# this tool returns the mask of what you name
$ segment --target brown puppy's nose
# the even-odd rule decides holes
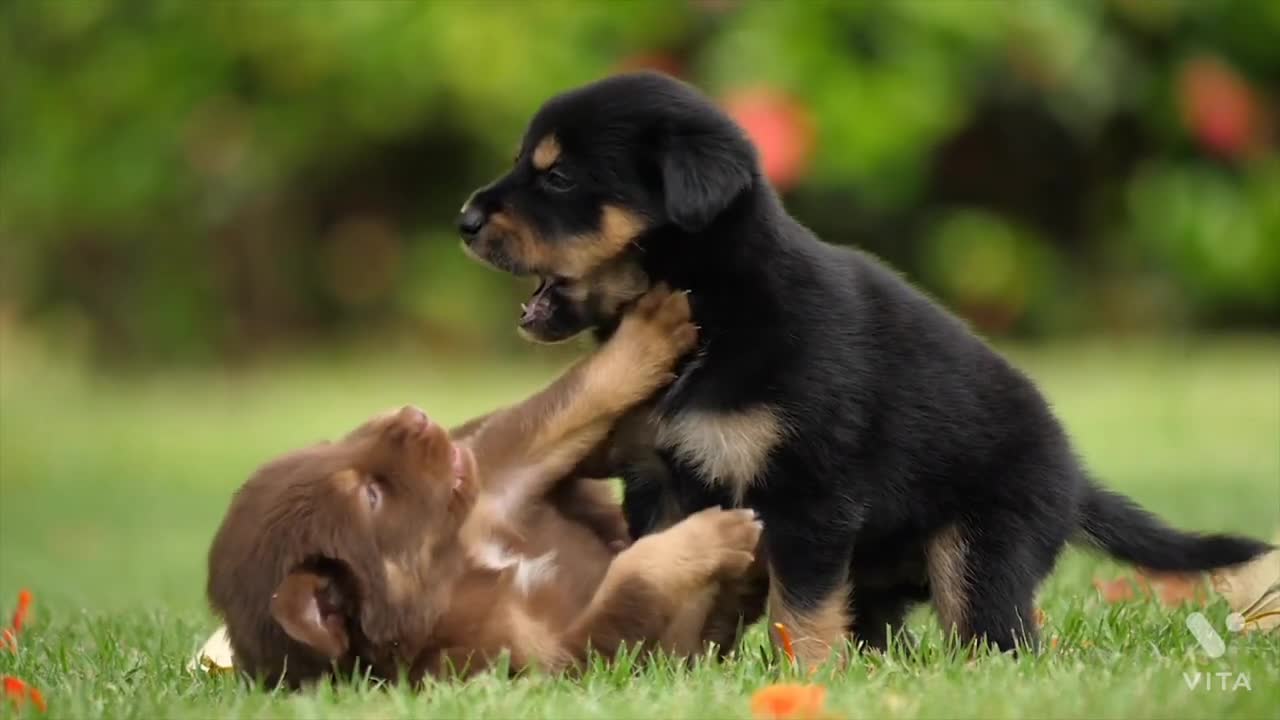
[[[468,242],[472,241],[483,226],[485,222],[485,214],[473,203],[468,203],[463,209],[459,215],[457,221],[457,226],[464,239]]]

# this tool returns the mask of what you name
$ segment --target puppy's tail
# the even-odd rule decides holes
[[[1090,542],[1117,559],[1155,571],[1174,572],[1202,571],[1244,563],[1272,549],[1271,545],[1245,537],[1222,534],[1197,534],[1174,529],[1126,497],[1089,483],[1081,514],[1081,530]]]

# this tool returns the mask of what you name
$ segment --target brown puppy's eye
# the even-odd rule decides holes
[[[382,502],[383,488],[382,490],[381,478],[375,478],[375,480],[364,484],[364,490],[367,501],[371,510],[375,511],[378,510]]]
[[[542,183],[545,187],[554,192],[566,192],[573,189],[575,185],[572,179],[568,175],[558,168],[554,167],[541,176]]]

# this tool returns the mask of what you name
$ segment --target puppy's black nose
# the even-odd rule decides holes
[[[457,227],[465,239],[469,240],[473,239],[483,226],[485,221],[485,214],[472,203],[468,203],[459,215],[457,221]]]

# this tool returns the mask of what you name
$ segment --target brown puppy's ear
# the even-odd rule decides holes
[[[686,232],[698,232],[704,229],[741,193],[752,184],[755,161],[754,148],[734,125],[701,133],[673,133],[665,139],[660,161],[666,214],[671,222]]]
[[[345,601],[339,588],[332,577],[307,570],[294,570],[281,582],[270,602],[271,615],[290,637],[332,660],[344,656],[350,646],[344,611]]]

